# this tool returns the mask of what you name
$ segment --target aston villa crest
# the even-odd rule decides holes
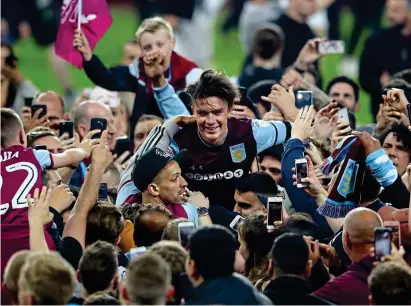
[[[231,146],[229,147],[232,160],[235,163],[240,163],[246,159],[246,153],[244,143],[242,143],[237,145]]]

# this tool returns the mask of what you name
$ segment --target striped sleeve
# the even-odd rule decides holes
[[[156,147],[166,151],[167,151],[170,146],[174,152],[178,152],[178,148],[173,141],[173,137],[178,131],[178,127],[172,120],[168,120],[161,126],[157,126],[151,131],[146,139],[140,147],[135,153],[130,160],[128,165],[123,173],[119,186],[120,186],[116,203],[117,206],[123,204],[122,199],[127,199],[132,193],[136,193],[137,189],[133,182],[132,176],[132,172],[137,158],[145,153],[152,148]]]
[[[270,121],[256,120],[252,120],[252,129],[255,140],[257,144],[257,152],[259,153],[274,145],[281,144],[291,137],[291,132],[292,124],[288,122],[278,121]]]

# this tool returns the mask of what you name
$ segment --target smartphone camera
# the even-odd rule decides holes
[[[275,197],[269,197],[267,201],[267,229],[274,229],[275,227],[275,221],[281,221],[282,219],[282,209],[283,199],[280,195]]]
[[[295,103],[297,108],[300,109],[305,107],[306,106],[311,106],[313,103],[313,96],[311,91],[298,91],[296,95],[296,101]]]
[[[238,215],[237,215],[230,224],[230,229],[231,227],[234,231],[238,232],[238,229],[241,223],[243,222],[244,218],[242,216]]]
[[[391,228],[385,227],[377,227],[374,232],[374,236],[375,250],[376,258],[379,259],[382,257],[391,253],[391,247],[392,233]]]
[[[195,229],[195,225],[194,222],[190,222],[192,221],[188,222],[184,222],[178,223],[178,235],[180,244],[185,248],[187,247],[189,241],[190,235]]]
[[[307,177],[308,175],[308,167],[307,160],[304,158],[300,159],[295,160],[295,168],[297,180],[297,187],[299,188],[303,188],[309,186],[305,183],[301,182],[302,179]]]

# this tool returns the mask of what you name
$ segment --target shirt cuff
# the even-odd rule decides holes
[[[152,86],[152,90],[153,89],[155,93],[160,94],[164,92],[168,88],[169,84],[167,80],[166,79],[166,83],[162,86],[160,87],[156,87]]]
[[[174,118],[169,118],[171,119],[166,120],[164,124],[163,125],[164,129],[168,132],[167,133],[170,137],[174,137],[174,135],[179,131],[179,127],[172,119]]]
[[[366,159],[366,164],[368,164],[374,161],[378,158],[384,155],[385,154],[386,154],[384,150],[382,148],[375,151],[367,156]]]

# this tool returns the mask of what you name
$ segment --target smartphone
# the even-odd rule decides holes
[[[26,107],[30,107],[32,106],[33,98],[34,97],[25,97],[24,99],[24,103]]]
[[[329,54],[343,54],[345,51],[345,42],[341,40],[323,40],[325,41],[320,41],[317,46],[317,49],[319,53],[324,55]]]
[[[296,101],[295,103],[297,108],[300,109],[305,107],[306,106],[311,106],[313,103],[313,95],[311,91],[297,91],[296,97]]]
[[[391,247],[392,233],[391,228],[385,227],[376,227],[374,231],[374,238],[375,250],[376,258],[379,259],[384,256],[387,255],[391,254]]]
[[[101,183],[100,186],[98,196],[98,200],[106,201],[108,198],[108,192],[107,183]]]
[[[36,147],[35,145],[35,150],[47,150],[47,146],[45,145],[37,145]]]
[[[350,123],[350,119],[349,117],[348,110],[347,108],[343,108],[338,111],[338,119],[345,122]]]
[[[282,219],[282,209],[283,199],[280,195],[275,197],[269,197],[267,201],[267,229],[274,229],[275,227],[274,222],[277,221],[281,221]]]
[[[391,229],[392,235],[391,240],[397,248],[398,249],[400,248],[401,244],[401,237],[400,222],[398,221],[384,221],[383,223],[384,227],[389,228]]]
[[[115,152],[116,150],[117,157],[120,157],[124,152],[129,151],[130,151],[130,139],[127,137],[123,137],[125,138],[118,138],[116,141]],[[131,157],[130,155],[129,157]]]
[[[101,132],[93,135],[92,138],[93,139],[98,139],[100,138],[103,131],[106,130],[107,126],[107,120],[104,118],[92,118],[91,120],[90,131],[97,130],[101,130]]]
[[[236,103],[238,105],[247,106],[246,100],[247,96],[247,88],[243,87],[238,87],[238,89],[240,93],[240,101]]]
[[[301,180],[302,179],[307,177],[308,173],[308,167],[307,160],[304,158],[300,158],[302,159],[296,159],[295,162],[295,167],[297,179],[297,187],[299,188],[303,188],[308,186],[307,183],[302,183]]]
[[[189,241],[190,234],[194,231],[195,227],[195,226],[194,222],[190,221],[188,222],[184,222],[178,223],[178,234],[179,242],[185,249]]]
[[[47,107],[46,105],[42,105],[38,104],[36,105],[32,105],[31,108],[31,112],[33,117],[35,113],[38,109],[41,109],[42,110],[39,115],[38,117],[39,119],[46,115],[47,113]]]
[[[72,121],[64,121],[59,123],[59,136],[61,136],[66,133],[69,135],[69,139],[73,138],[74,136],[74,125]]]
[[[147,248],[143,246],[144,247],[140,247],[132,248],[130,251],[130,260],[146,252],[147,250]]]
[[[230,224],[230,229],[231,227],[234,231],[238,232],[238,228],[241,223],[242,223],[244,219],[241,215],[237,215]]]

